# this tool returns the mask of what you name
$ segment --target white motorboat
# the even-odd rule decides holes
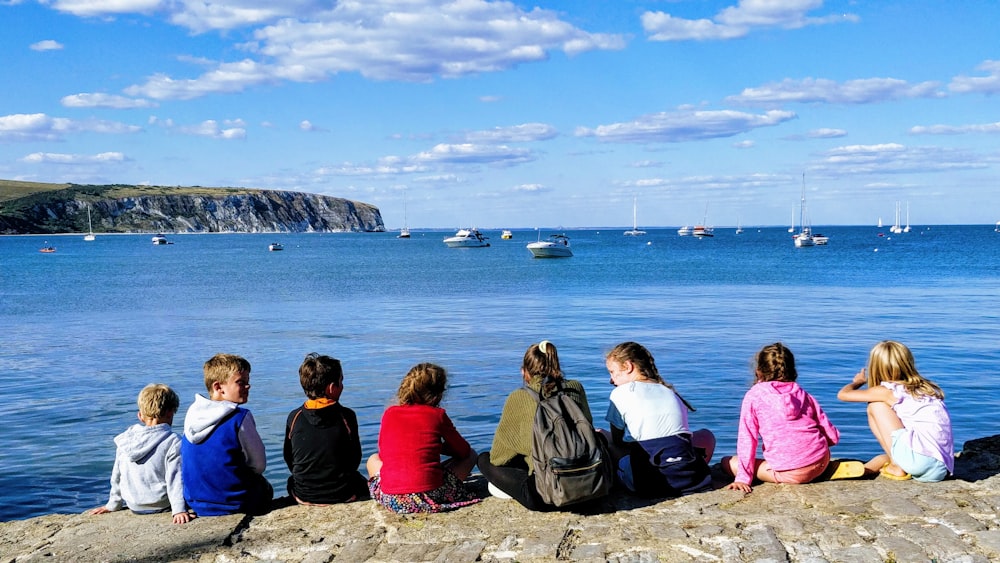
[[[282,244],[277,242],[273,242],[268,246],[268,250],[273,252],[276,251],[281,251],[283,250],[283,246]]]
[[[689,236],[692,234],[692,230],[690,226],[684,225],[686,226],[684,226],[677,230],[677,234],[680,236]]]
[[[165,245],[169,244],[167,238],[162,234],[156,234],[151,238],[152,244],[157,245]]]
[[[633,203],[633,228],[630,230],[624,231],[624,236],[638,236],[645,235],[647,231],[640,230],[637,228],[636,213],[636,198],[634,198]]]
[[[532,254],[535,258],[545,258],[568,257],[573,256],[568,237],[562,234],[551,234],[547,240],[529,243],[526,247]]]
[[[817,233],[811,234],[813,241],[816,245],[827,245],[829,241],[829,237],[825,235]]]
[[[444,242],[449,248],[455,248],[489,247],[488,237],[484,236],[478,229],[472,228],[468,229],[461,229],[457,231],[455,235],[445,238]]]
[[[714,237],[714,227],[706,227],[702,225],[696,225],[693,231],[692,235],[696,237],[703,238]]]
[[[513,238],[513,234],[511,230],[504,229],[501,234],[501,238],[505,240],[509,240]]]

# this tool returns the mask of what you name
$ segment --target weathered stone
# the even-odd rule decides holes
[[[932,484],[879,478],[800,485],[758,485],[748,496],[723,488],[678,499],[648,500],[619,494],[583,511],[531,513],[513,501],[487,498],[481,503],[449,513],[403,516],[393,514],[371,501],[324,507],[278,505],[268,514],[251,518],[236,516],[197,519],[185,525],[172,525],[169,515],[136,516],[124,511],[106,515],[53,515],[0,524],[0,563],[44,561],[166,561],[207,563],[385,561],[446,561],[523,562],[560,560],[665,563],[696,561],[766,561],[819,562],[948,561],[976,563],[1000,559],[1000,465],[970,481],[954,479]],[[956,460],[956,473],[963,469],[965,454]],[[977,450],[977,456],[993,455],[988,451]]]

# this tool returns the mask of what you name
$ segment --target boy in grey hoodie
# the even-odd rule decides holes
[[[133,425],[114,439],[117,449],[111,480],[111,489],[108,503],[104,506],[91,510],[91,514],[102,514],[122,509],[127,507],[137,514],[147,514],[163,512],[169,509],[173,515],[173,522],[177,524],[187,523],[191,518],[184,499],[181,472],[181,439],[171,429],[174,416],[179,407],[179,397],[171,388],[162,384],[150,384],[142,389],[138,397],[138,419],[143,423]]]

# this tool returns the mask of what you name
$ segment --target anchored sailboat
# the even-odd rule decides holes
[[[626,236],[638,236],[646,234],[646,232],[637,228],[636,203],[636,199],[634,196],[633,203],[633,228],[623,233]]]
[[[96,237],[93,232],[92,228],[91,213],[90,206],[89,203],[87,207],[88,213],[88,226],[89,232],[84,238],[85,241],[94,241]]]

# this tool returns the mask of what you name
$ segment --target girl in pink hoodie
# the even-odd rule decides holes
[[[830,462],[830,447],[839,442],[839,432],[826,416],[816,400],[795,382],[797,376],[793,354],[780,342],[763,347],[754,358],[756,382],[746,394],[742,403],[736,455],[722,458],[722,467],[736,479],[728,488],[749,494],[754,477],[761,481],[775,483],[808,483],[823,474]],[[764,459],[756,458],[758,435],[761,439]]]

